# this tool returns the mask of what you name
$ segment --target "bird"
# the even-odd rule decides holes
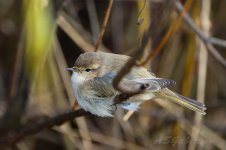
[[[131,57],[124,55],[105,52],[86,52],[81,54],[76,60],[74,66],[70,68],[66,68],[66,70],[72,71],[71,79],[72,87],[75,96],[80,107],[92,114],[102,117],[113,117],[116,109],[115,105],[127,110],[137,111],[144,102],[152,99],[159,98],[170,100],[187,108],[205,115],[206,106],[202,103],[196,100],[185,97],[170,90],[169,87],[175,84],[176,82],[170,79],[159,78],[153,73],[149,70],[143,67],[137,66],[133,66],[128,74],[126,74],[120,82],[128,85],[141,84],[145,85],[146,88],[141,92],[132,96],[127,99],[123,100],[117,104],[113,103],[116,96],[123,93],[114,88],[112,84],[114,79],[119,71]]]

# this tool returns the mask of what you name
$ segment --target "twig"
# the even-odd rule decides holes
[[[194,126],[197,130],[197,126],[194,124],[190,122],[190,121],[183,117],[182,118],[180,113],[178,113],[178,108],[174,105],[176,104],[171,103],[168,101],[163,100],[159,99],[156,99],[156,102],[164,108],[170,113],[174,115],[180,123],[182,128],[191,136],[192,136],[191,132],[191,128],[190,127]],[[206,126],[202,124],[201,125],[200,136],[201,134],[200,140],[203,139],[204,139],[209,143],[210,143],[215,146],[219,149],[225,149],[226,145],[226,141],[219,135],[212,130],[210,129]]]
[[[136,65],[136,61],[141,58],[145,50],[145,48],[148,43],[150,37],[152,33],[151,31],[153,24],[153,22],[149,27],[147,31],[144,34],[142,38],[141,45],[137,50],[136,49],[132,56],[127,62],[119,71],[113,81],[113,83],[112,83],[114,88],[119,91],[122,92],[120,95],[116,96],[116,97],[114,100],[114,104],[117,104],[123,101],[124,101],[130,97],[141,92],[142,91],[146,89],[145,85],[141,84],[137,86],[138,85],[133,85],[133,86],[121,84],[120,82],[125,75],[130,71],[132,67]]]
[[[219,39],[214,37],[210,37],[208,40],[208,42],[214,45],[224,47],[226,48],[226,40]]]
[[[68,97],[71,104],[74,104],[73,107],[74,110],[78,110],[77,109],[76,107],[78,106],[77,102],[74,97],[72,89],[69,83],[69,73],[64,71],[62,68],[66,68],[67,66],[65,58],[63,57],[63,53],[59,42],[56,36],[55,37],[55,41],[53,46],[55,50],[54,53],[55,59],[58,69],[60,76],[64,86],[66,92]],[[91,139],[90,137],[88,128],[86,122],[85,118],[80,118],[75,120],[78,126],[79,132],[81,136],[82,142],[85,149],[91,149],[92,145]]]
[[[225,61],[224,57],[222,57],[215,47],[211,44],[210,43],[206,43],[205,45],[210,53],[211,54],[212,54],[217,61],[221,63],[224,68],[226,68],[226,59]]]
[[[90,23],[91,21],[91,29],[93,36],[93,41],[95,42],[98,36],[99,30],[100,32],[100,27],[98,19],[97,12],[94,0],[86,0],[87,9],[89,17]]]
[[[83,38],[85,37],[82,37],[79,33],[69,22],[66,17],[66,14],[62,12],[61,12],[58,17],[57,22],[57,23],[64,32],[71,38],[73,42],[77,44],[82,50],[87,51],[91,51],[94,47],[93,45],[88,42],[87,41],[87,40]]]
[[[119,71],[113,81],[113,87],[119,91],[123,92],[121,93],[126,93],[130,95],[130,96],[138,93],[145,89],[144,85],[136,86],[132,87],[127,85],[124,85],[120,84],[120,82],[124,76],[128,73],[129,73],[130,69],[135,65],[137,60],[141,58],[145,49],[145,47],[147,44],[149,40],[150,35],[151,25],[146,33],[144,33],[144,37],[143,35],[141,46],[136,50],[132,56],[132,57]]]
[[[174,21],[171,25],[169,29],[166,34],[165,34],[163,38],[155,49],[153,49],[149,55],[148,55],[146,59],[142,61],[137,63],[136,65],[138,66],[142,66],[146,64],[149,60],[153,58],[158,54],[168,41],[169,39],[172,35],[178,28],[181,24],[182,16],[185,15],[185,14],[190,8],[193,1],[194,0],[187,0],[184,9],[180,12],[180,16],[175,20]]]
[[[106,28],[110,15],[111,9],[112,9],[113,1],[114,0],[109,0],[108,7],[106,11],[106,12],[103,23],[101,27],[101,30],[97,41],[95,47],[95,51],[94,49],[95,52],[98,51],[99,46],[102,41],[102,39],[104,35]]]
[[[75,100],[73,93],[73,91],[69,81],[70,81],[70,76],[69,72],[64,72],[66,71],[61,68],[66,68],[67,66],[66,60],[65,60],[61,46],[59,42],[59,41],[55,35],[54,39],[54,43],[53,48],[54,46],[54,51],[53,51],[57,67],[64,87],[68,98],[71,105],[72,104],[73,104]]]
[[[219,39],[214,37],[209,37],[204,34],[195,24],[190,16],[186,13],[185,14],[183,17],[184,20],[190,27],[198,36],[199,38],[205,42],[207,42],[218,46],[225,47],[226,47],[226,40]],[[176,0],[172,0],[174,1],[174,4],[178,13],[180,13],[183,9],[183,5],[179,2],[181,1]]]
[[[15,56],[15,60],[13,66],[13,70],[11,74],[10,83],[8,88],[7,97],[8,102],[10,103],[13,96],[14,97],[16,94],[17,86],[22,66],[22,62],[24,51],[24,29],[22,29],[20,34],[17,47]]]
[[[222,64],[223,67],[226,68],[226,61],[220,54],[213,46],[211,42],[213,42],[215,45],[220,44],[219,46],[223,46],[225,45],[223,41],[222,43],[223,40],[218,40],[215,38],[208,38],[197,26],[193,21],[191,17],[186,13],[184,13],[186,14],[182,16],[184,20],[187,24],[196,34],[204,43],[207,48],[208,52],[221,64]],[[180,1],[177,0],[173,0],[175,7],[179,14],[183,10],[183,6],[180,2]],[[225,42],[226,44],[226,41]]]
[[[204,103],[205,99],[205,93],[207,70],[208,54],[207,49],[203,43],[199,42],[200,43],[199,58],[198,76],[197,93],[197,98],[200,102]],[[204,32],[208,35],[209,35],[211,25],[210,20],[210,15],[211,1],[209,0],[202,0],[201,3],[202,3],[201,12],[201,26]],[[195,150],[198,142],[198,140],[200,133],[200,129],[203,118],[203,116],[196,112],[194,119],[194,123],[197,127],[197,129],[193,127],[191,135],[192,135],[193,139],[189,144],[188,149],[191,150]]]
[[[84,30],[82,26],[81,26],[68,15],[65,12],[61,11],[60,11],[57,19],[57,23],[60,28],[70,37],[72,41],[78,45],[83,51],[93,51],[94,47],[95,48],[93,44],[91,44],[89,37],[91,37],[91,35],[85,30]],[[107,48],[102,45],[100,45],[101,50],[106,52],[110,51]]]
[[[12,146],[13,145],[27,136],[38,133],[39,132],[44,129],[50,128],[56,125],[60,125],[66,122],[67,121],[71,120],[78,117],[83,116],[87,114],[89,114],[88,113],[81,109],[80,110],[74,111],[64,112],[66,113],[61,114],[46,120],[42,121],[39,122],[32,125],[28,125],[24,127],[16,133],[0,139],[0,149],[2,149],[8,146]]]
[[[22,29],[19,38],[16,52],[15,56],[15,60],[13,64],[13,70],[11,73],[10,83],[6,97],[8,103],[7,110],[3,116],[0,120],[0,134],[2,135],[6,133],[11,129],[9,128],[15,127],[17,126],[21,116],[23,114],[27,101],[27,96],[26,92],[28,87],[24,87],[26,86],[24,85],[26,81],[25,73],[23,73],[23,65],[24,47],[24,29]]]
[[[15,97],[14,96],[12,100],[15,102],[10,105],[2,118],[1,117],[0,124],[0,137],[6,135],[6,133],[7,133],[13,129],[18,128],[19,124],[20,126],[20,121],[23,114],[25,110],[26,105],[28,100],[29,86],[28,86],[29,84],[28,79],[25,73],[20,73],[18,84],[18,86]]]
[[[141,25],[143,23],[144,19],[145,18],[140,18],[143,11],[144,11],[146,4],[146,0],[144,0],[144,4],[140,11],[138,13],[137,25]]]

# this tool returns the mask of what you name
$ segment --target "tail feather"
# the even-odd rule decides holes
[[[206,114],[205,109],[206,111],[206,108],[204,104],[198,101],[191,99],[175,93],[169,90],[166,91],[169,91],[165,93],[165,96],[169,99],[175,102],[176,103],[181,105],[185,107],[194,111],[200,112],[200,113],[204,115]]]

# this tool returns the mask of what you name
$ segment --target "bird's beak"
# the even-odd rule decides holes
[[[73,71],[75,69],[71,68],[65,68],[65,70],[69,71]]]

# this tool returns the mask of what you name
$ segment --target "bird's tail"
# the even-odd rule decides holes
[[[199,112],[204,115],[206,114],[205,109],[206,111],[206,108],[204,104],[196,100],[191,99],[178,94],[173,92],[168,89],[166,89],[164,93],[164,97],[165,97],[170,100],[185,107],[194,111]]]

